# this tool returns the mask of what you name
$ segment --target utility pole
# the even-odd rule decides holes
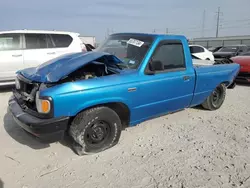
[[[109,28],[107,28],[106,34],[105,38],[107,39],[109,36]]]
[[[202,26],[202,31],[201,36],[204,37],[205,23],[206,16],[205,18],[206,14],[206,13],[205,9],[203,13]]]
[[[217,20],[216,33],[216,37],[218,37],[219,31],[220,20],[220,16],[222,13],[220,11],[220,7],[218,7],[218,12],[216,12],[217,16]]]
[[[170,33],[169,32],[168,28],[166,28],[166,34]]]

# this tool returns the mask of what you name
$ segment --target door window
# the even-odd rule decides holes
[[[55,48],[55,44],[54,43],[52,40],[51,36],[50,35],[46,35],[47,37],[47,47],[50,48]]]
[[[170,44],[172,43],[166,43],[168,44],[163,44],[158,47],[154,53],[152,57],[152,61],[161,61],[164,66],[164,70],[175,69],[181,68],[185,68],[186,67],[185,64],[183,47],[181,43],[176,43]]]
[[[47,48],[47,39],[45,34],[25,34],[26,49],[42,49]]]
[[[12,34],[1,34],[0,37],[0,51],[11,50],[19,50],[21,49],[21,45],[20,38],[21,40],[20,34],[15,34],[16,33]]]
[[[241,48],[241,52],[243,52],[247,51],[248,47],[246,46],[242,46]]]
[[[51,34],[51,36],[56,47],[57,48],[65,48],[69,46],[72,42],[73,40],[71,36],[64,34]]]
[[[193,53],[200,53],[204,52],[204,49],[198,46],[191,46],[190,48],[190,52]]]

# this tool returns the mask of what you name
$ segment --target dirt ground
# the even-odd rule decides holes
[[[225,103],[219,110],[211,112],[196,108],[189,109],[145,122],[139,125],[123,131],[119,144],[105,152],[88,156],[77,156],[68,146],[67,142],[54,143],[49,145],[40,143],[16,125],[7,110],[7,101],[11,94],[9,91],[1,91],[0,96],[1,107],[0,116],[0,160],[0,184],[7,188],[87,188],[194,188],[229,188],[233,187],[250,188],[250,86],[238,86],[233,90],[228,90]]]

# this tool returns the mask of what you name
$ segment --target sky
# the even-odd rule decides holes
[[[216,33],[216,22],[217,18],[216,14],[219,6],[221,10],[220,19],[219,36],[246,35],[250,35],[250,0],[157,0],[128,0],[124,1],[118,0],[45,0],[41,1],[33,0],[0,0],[0,30],[28,29],[51,30],[58,30],[78,32],[83,36],[96,36],[97,41],[102,42],[108,34],[120,32],[132,32],[157,33],[182,34],[189,38],[200,37],[214,37]],[[204,19],[204,28],[202,25]]]

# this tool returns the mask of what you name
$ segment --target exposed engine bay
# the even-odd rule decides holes
[[[107,66],[106,64],[100,62],[94,61],[93,62],[88,64],[81,68],[68,75],[67,77],[62,80],[62,82],[74,81],[83,80],[92,79],[98,77],[106,76],[108,75],[115,74],[115,72],[110,71]]]
[[[25,109],[31,110],[34,112],[32,113],[37,112],[35,101],[36,101],[36,95],[38,91],[43,89],[45,88],[52,87],[56,85],[68,82],[72,82],[82,80],[93,79],[99,77],[106,76],[118,73],[110,70],[107,65],[101,62],[93,61],[92,62],[78,69],[59,81],[59,82],[47,84],[45,83],[36,83],[32,82],[21,75],[18,75],[16,81],[16,87],[13,92],[16,99],[22,108]]]

